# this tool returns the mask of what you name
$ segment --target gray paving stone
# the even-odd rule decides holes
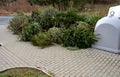
[[[18,36],[14,35],[6,28],[8,26],[0,26],[0,36],[3,36],[1,37],[0,38],[0,42],[2,42],[4,46],[0,47],[0,71],[2,71],[6,69],[18,67],[31,67],[44,70],[46,72],[51,73],[55,75],[55,77],[120,77],[120,55],[118,54],[111,53],[96,49],[91,48],[78,50],[74,51],[70,51],[56,44],[56,45],[48,47],[48,48],[41,49],[38,47],[33,46],[32,43],[19,41]]]

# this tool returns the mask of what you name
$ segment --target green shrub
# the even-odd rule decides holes
[[[41,20],[39,22],[42,27],[42,29],[47,30],[52,27],[53,27],[55,23],[54,19],[59,11],[53,8],[48,8],[44,10],[43,10],[41,14]]]
[[[99,19],[103,17],[99,16],[92,16],[84,15],[80,15],[80,21],[82,21],[88,23],[90,25],[92,26],[90,27],[95,27],[96,24]]]
[[[92,26],[94,27],[99,19],[103,17],[100,16],[87,16],[85,20],[85,22],[86,22]]]
[[[29,24],[24,28],[22,30],[21,35],[20,33],[21,40],[26,41],[30,41],[31,37],[41,31],[41,28],[38,23],[34,22],[30,24]]]
[[[77,23],[76,27],[79,28],[87,28],[91,26],[87,23],[82,21],[81,21],[77,22]]]
[[[81,21],[85,22],[87,15],[83,14],[80,14],[79,17],[80,21]]]
[[[87,29],[83,28],[77,28],[79,29],[75,30],[75,36],[76,34],[75,39],[76,39],[75,42],[77,47],[82,48],[87,48],[93,46],[91,45],[97,41],[97,40],[95,36],[93,31],[90,30],[92,29],[86,28]]]
[[[8,28],[13,31],[14,34],[19,34],[22,30],[22,28],[28,24],[28,20],[27,16],[21,15],[23,16],[15,16],[10,22],[10,26],[9,24]]]
[[[82,15],[78,15],[77,11],[75,9],[71,8],[66,11],[62,12],[60,12],[57,10],[53,8],[48,8],[41,12],[37,11],[33,11],[31,16],[17,16],[11,20],[9,28],[13,31],[13,32],[20,35],[21,40],[26,41],[32,41],[33,44],[38,46],[45,47],[51,44],[52,42],[59,43],[63,44],[63,46],[69,47],[80,48],[86,48],[91,47],[92,44],[97,41],[95,36],[93,32],[93,28],[96,23],[101,17],[97,16],[90,16]]]
[[[59,43],[59,39],[62,34],[62,32],[60,28],[56,27],[53,27],[48,30],[48,34],[50,35],[52,41],[54,42]]]
[[[39,22],[41,18],[41,12],[37,10],[33,10],[35,11],[32,11],[31,18],[30,17],[30,22]]]
[[[58,27],[69,28],[69,27],[75,25],[73,24],[77,24],[75,23],[80,20],[79,17],[79,16],[76,11],[77,10],[71,9],[70,9],[65,12],[61,12],[58,14],[57,15],[56,20],[58,23],[56,26]]]
[[[41,12],[42,16],[44,16],[46,18],[55,17],[56,15],[59,11],[57,9],[50,7],[46,9]]]
[[[63,45],[63,46],[70,47],[71,47],[86,48],[91,47],[92,44],[97,41],[95,36],[93,32],[94,31],[90,31],[92,30],[87,27],[85,27],[81,26],[81,28],[79,24],[79,28],[77,27],[73,27],[72,29],[72,27],[65,30],[63,30],[63,35],[60,39],[60,40]]]
[[[60,41],[62,45],[68,47],[68,46],[73,47],[75,46],[75,41],[74,43],[75,40],[73,32],[74,32],[73,28],[69,29],[71,28],[66,29],[62,30],[63,34],[64,35],[60,37]]]
[[[38,34],[33,36],[31,40],[33,44],[33,45],[42,47],[43,48],[51,44],[50,36],[46,33],[43,33],[39,32]]]

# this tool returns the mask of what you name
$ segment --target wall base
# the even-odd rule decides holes
[[[92,45],[92,47],[98,49],[103,50],[114,53],[120,53],[120,50],[108,48],[100,46],[94,45]]]

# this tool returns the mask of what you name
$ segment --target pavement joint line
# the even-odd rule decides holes
[[[18,56],[16,56],[16,54],[12,52],[10,51],[12,50],[10,50],[4,46],[1,46],[4,48],[16,57],[25,63],[29,66],[31,64],[28,63]]]
[[[37,68],[54,73],[55,75],[55,77],[119,77],[120,75],[120,55],[111,53],[96,49],[92,48],[78,50],[73,52],[66,49],[58,45],[54,45],[56,46],[52,47],[53,46],[43,49],[44,50],[38,49],[28,43],[21,42],[15,39],[16,37],[9,32],[8,31],[3,25],[1,29],[0,27],[0,35],[2,36],[0,39],[1,40],[2,38],[2,41],[0,43],[1,45],[2,43],[5,45],[0,46],[0,71],[4,69],[10,68],[13,67],[21,67],[25,66]],[[7,65],[6,62],[9,62]],[[4,34],[5,36],[2,35]]]

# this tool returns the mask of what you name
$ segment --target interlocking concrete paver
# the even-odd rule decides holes
[[[31,67],[39,69],[41,69],[48,72],[48,73],[52,73],[56,76],[54,77],[120,77],[120,55],[118,54],[111,53],[96,49],[91,48],[78,50],[74,51],[70,51],[58,45],[51,46],[43,49],[41,49],[38,47],[33,46],[32,44],[28,42],[24,42],[20,41],[19,40],[18,36],[14,35],[6,28],[8,26],[0,26],[0,42],[4,43],[2,47],[0,47],[0,71],[2,71],[6,69],[17,67]]]

